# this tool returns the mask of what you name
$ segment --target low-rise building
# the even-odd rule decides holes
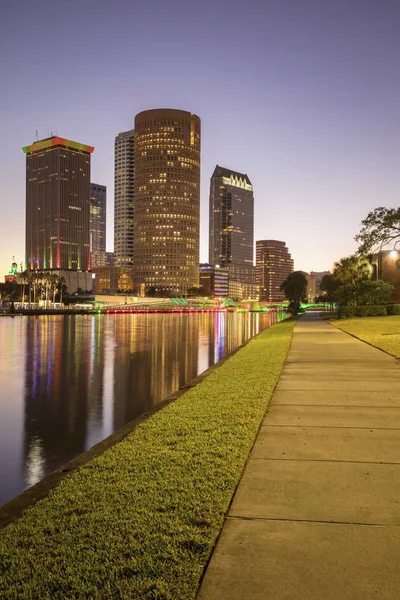
[[[240,301],[249,299],[254,300],[260,300],[259,286],[255,284],[245,283],[229,279],[229,283],[228,294],[229,298],[231,298],[235,301]]]
[[[94,269],[94,279],[93,294],[112,294],[120,292],[133,292],[133,285],[132,267],[117,267],[101,267]]]
[[[207,264],[200,264],[200,285],[209,296],[220,297],[228,297],[228,283],[229,273],[228,268],[224,267],[214,266]]]
[[[400,252],[396,250],[388,250],[378,252],[377,271],[377,276],[384,281],[391,283],[395,287],[394,299],[396,303],[400,303]]]

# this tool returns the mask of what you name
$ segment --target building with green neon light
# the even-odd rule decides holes
[[[91,269],[90,260],[90,160],[94,147],[56,136],[52,136],[23,148],[26,158],[26,266],[28,270],[58,270],[87,271]]]

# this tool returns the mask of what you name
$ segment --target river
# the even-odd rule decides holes
[[[0,318],[0,506],[74,457],[88,449],[134,418],[157,405],[160,401],[252,337],[285,315],[275,313],[198,313],[194,314],[140,314],[55,316]]]

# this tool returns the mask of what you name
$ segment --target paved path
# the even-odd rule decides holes
[[[199,600],[400,600],[400,363],[393,358],[322,321],[317,314],[308,314],[300,319],[295,328],[292,346],[266,416],[236,493],[232,506],[201,586]]]

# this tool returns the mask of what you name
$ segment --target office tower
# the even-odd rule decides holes
[[[115,182],[114,205],[114,265],[118,267],[125,267],[132,266],[133,262],[134,211],[134,131],[130,130],[120,133],[115,139]]]
[[[293,260],[284,241],[270,240],[261,240],[256,242],[256,260],[257,282],[260,288],[260,300],[265,300],[271,302],[280,302],[285,300],[284,293],[280,290],[280,286],[294,269]]]
[[[90,254],[89,250],[90,236],[90,159],[93,147],[55,136],[32,143],[34,144],[22,148],[26,155],[26,265],[28,270],[52,270],[57,269],[79,271],[86,271],[90,269]]]
[[[157,109],[142,112],[135,116],[135,177],[134,192],[135,202],[134,255],[134,272],[133,277],[135,287],[153,288],[157,291],[178,296],[186,294],[189,288],[199,284],[199,227],[200,205],[200,117],[185,111],[170,109]]]
[[[111,252],[107,251],[106,254],[106,265],[104,266],[110,267],[114,266],[114,252]]]
[[[95,183],[90,183],[90,244],[91,268],[106,266],[106,187]]]
[[[254,202],[253,187],[247,175],[221,167],[217,165],[211,178],[210,186],[209,231],[209,264],[228,267],[230,280],[246,283],[255,284],[255,269],[253,265],[254,237]]]

